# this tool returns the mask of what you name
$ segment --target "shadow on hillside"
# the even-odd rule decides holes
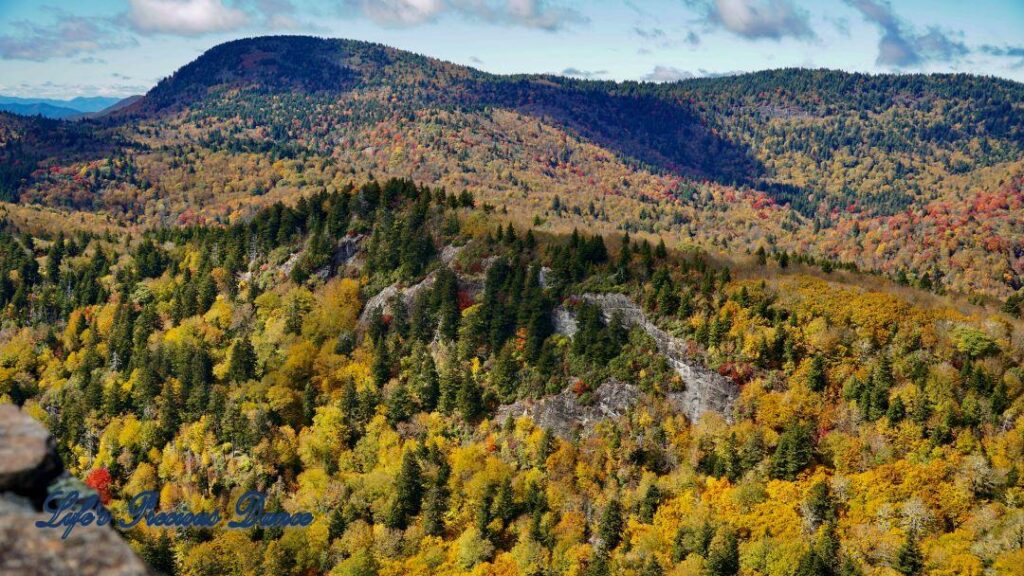
[[[665,171],[726,184],[753,184],[766,172],[747,147],[727,139],[705,124],[697,113],[682,103],[639,93],[617,92],[604,84],[578,83],[563,79],[534,77],[481,83],[476,89],[479,105],[511,108],[523,114],[539,118],[658,171]]]

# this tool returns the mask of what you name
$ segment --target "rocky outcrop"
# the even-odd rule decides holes
[[[12,493],[27,498],[37,506],[41,506],[46,496],[46,488],[63,470],[62,464],[56,453],[54,440],[45,428],[36,421],[25,415],[13,404],[1,404],[0,409],[0,493]]]
[[[420,293],[433,287],[436,277],[436,271],[430,273],[421,281],[415,284],[404,287],[399,283],[389,285],[373,296],[368,299],[360,315],[360,324],[365,325],[374,311],[379,308],[385,314],[391,314],[391,303],[395,297],[401,297],[406,309],[411,311],[413,305]],[[439,259],[444,266],[450,267],[464,247],[448,245],[441,250]],[[460,275],[458,277],[459,289],[471,294],[475,293],[482,289],[482,285],[479,281]]]
[[[442,250],[439,256],[440,261],[447,266],[451,266],[452,264],[465,247],[465,246],[446,245]]]
[[[13,405],[4,404],[0,406],[0,574],[33,575],[130,576],[150,574],[149,569],[110,526],[77,526],[66,539],[61,539],[63,530],[38,528],[36,522],[49,520],[51,515],[39,511],[48,488],[61,474],[62,466],[54,448],[54,441],[44,427]]]
[[[592,392],[589,402],[585,403],[568,387],[559,394],[538,399],[527,399],[503,406],[496,412],[495,421],[500,422],[509,417],[516,418],[528,416],[540,427],[547,429],[560,436],[568,438],[578,431],[585,435],[593,431],[594,426],[602,420],[618,418],[623,415],[641,399],[641,393],[636,386],[615,380],[608,380]]]
[[[365,237],[365,235],[360,234],[352,236],[345,236],[339,241],[332,257],[332,267],[337,268],[352,264],[359,251]]]
[[[739,392],[738,386],[731,380],[706,367],[700,360],[689,354],[686,343],[672,336],[651,322],[642,310],[623,294],[597,294],[589,293],[584,295],[583,299],[600,307],[607,321],[618,313],[625,325],[639,327],[655,340],[659,352],[665,356],[674,369],[681,377],[685,386],[684,391],[668,393],[668,399],[676,409],[687,416],[691,421],[695,421],[706,412],[717,412],[731,421],[732,405]],[[554,323],[557,330],[568,335],[575,333],[575,318],[569,310],[559,307],[555,312]]]
[[[404,287],[397,283],[388,286],[367,300],[359,319],[360,324],[365,324],[378,307],[384,314],[390,314],[392,301],[397,297],[401,298],[407,310],[411,310],[413,304],[420,293],[433,287],[436,277],[436,273],[432,273],[418,283],[410,286]]]

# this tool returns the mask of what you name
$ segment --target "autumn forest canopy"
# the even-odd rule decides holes
[[[871,75],[792,69],[663,84],[595,82],[544,76],[498,76],[373,44],[303,37],[268,37],[222,43],[164,80],[144,97],[105,116],[69,122],[0,114],[0,402],[16,404],[51,430],[73,485],[96,492],[117,515],[139,491],[156,490],[163,510],[225,510],[249,489],[267,493],[267,509],[314,513],[310,527],[130,529],[122,535],[155,572],[171,575],[262,574],[404,575],[411,574],[797,576],[1012,575],[1024,561],[1024,87],[1014,82],[966,75]]]

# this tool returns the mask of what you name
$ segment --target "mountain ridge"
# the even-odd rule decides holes
[[[1024,246],[1017,230],[1022,223],[1014,184],[1024,169],[1024,84],[973,75],[871,75],[829,70],[782,69],[664,84],[579,80],[547,75],[498,75],[369,42],[273,35],[217,45],[158,84],[144,97],[104,116],[81,122],[79,141],[117,142],[115,160],[26,147],[21,166],[49,166],[47,171],[22,170],[6,184],[6,197],[74,209],[105,210],[133,221],[208,218],[228,220],[251,207],[339,186],[339,170],[356,181],[377,174],[470,189],[487,203],[553,226],[595,226],[615,230],[657,232],[739,250],[799,251],[836,262],[846,262],[918,285],[1004,296],[1022,286]],[[294,167],[282,172],[264,159]]]

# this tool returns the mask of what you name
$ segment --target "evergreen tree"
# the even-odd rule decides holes
[[[387,525],[392,528],[404,529],[408,525],[409,519],[419,513],[421,507],[423,494],[423,484],[421,468],[415,456],[411,450],[406,450],[403,455],[401,468],[395,482],[394,498],[386,520]]]
[[[461,379],[456,398],[456,403],[460,414],[466,422],[474,422],[482,415],[484,407],[483,405],[482,392],[479,386],[471,375],[466,374]]]
[[[893,563],[893,567],[896,571],[905,576],[917,576],[923,573],[924,560],[915,534],[911,534],[905,540],[899,549]]]
[[[308,427],[312,425],[317,405],[317,390],[315,384],[311,381],[307,381],[303,393],[303,424]]]
[[[655,249],[654,254],[658,259],[665,259],[667,256],[667,249],[665,243],[663,239],[659,238],[659,241]]]
[[[424,503],[423,518],[423,525],[424,533],[431,536],[441,536],[444,531],[444,517],[447,507],[447,501],[443,487],[433,484],[427,492]]]
[[[808,374],[808,385],[811,390],[817,392],[823,392],[827,386],[827,381],[824,358],[821,354],[816,354],[812,359]]]
[[[738,539],[735,531],[728,529],[720,529],[712,541],[709,548],[706,563],[708,576],[736,576],[739,572],[739,554]]]
[[[408,420],[414,412],[413,400],[405,383],[399,381],[392,392],[387,398],[385,402],[388,409],[388,420],[391,425],[395,426],[400,422]]]
[[[646,560],[640,573],[640,576],[664,576],[664,571],[655,557],[651,556]]]
[[[770,473],[773,478],[795,481],[797,474],[801,471],[811,462],[813,446],[812,428],[807,424],[796,423],[788,426],[781,435],[775,452],[772,457],[770,465]]]
[[[757,262],[758,260],[759,265],[764,266],[767,264],[767,254],[764,246],[759,246],[756,252]]]
[[[661,494],[656,484],[653,483],[648,486],[640,503],[638,511],[638,518],[645,523],[652,523],[654,516],[661,501]]]
[[[501,350],[494,362],[493,368],[491,372],[491,381],[500,399],[504,403],[510,403],[516,399],[517,391],[516,387],[517,377],[517,369],[516,362],[512,355],[512,346],[509,342]]]
[[[228,380],[237,383],[244,382],[255,378],[255,371],[256,361],[255,352],[248,337],[243,336],[237,339],[232,347],[229,362],[228,370],[226,375]]]
[[[610,551],[616,548],[621,541],[622,533],[624,526],[623,512],[621,504],[618,500],[613,498],[607,504],[602,514],[598,531],[598,536],[601,544],[601,549],[605,551]]]
[[[420,409],[427,412],[433,411],[437,406],[439,398],[439,378],[433,358],[424,345],[416,343],[410,356],[413,371],[411,385],[419,404]]]

